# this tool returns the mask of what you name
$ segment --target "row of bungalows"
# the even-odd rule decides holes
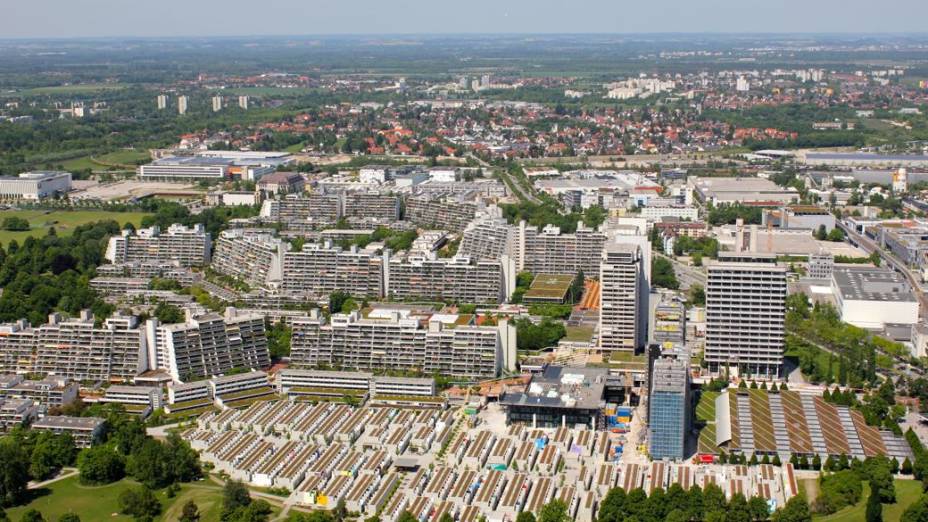
[[[434,499],[445,499],[448,495],[455,483],[457,474],[452,468],[445,466],[438,466],[433,469],[430,477],[423,494],[427,497]]]
[[[304,479],[307,468],[320,453],[317,446],[296,441],[289,441],[277,449],[272,457],[264,461],[252,475],[250,482],[258,486],[284,488],[292,490]]]
[[[197,424],[200,428],[220,432],[231,428],[232,422],[236,420],[243,412],[235,409],[229,409],[218,412],[209,412],[197,418]]]
[[[615,488],[619,478],[619,470],[615,465],[609,464],[599,464],[597,471],[593,489],[601,496],[604,497],[611,489]]]
[[[515,452],[515,444],[510,438],[501,438],[496,441],[489,454],[486,462],[486,466],[496,469],[500,468],[504,469],[508,468]]]
[[[496,437],[489,431],[479,431],[472,439],[469,443],[467,450],[460,464],[471,469],[481,469],[484,467],[496,441]]]
[[[513,469],[530,471],[534,466],[538,453],[535,443],[531,441],[519,441],[513,455],[511,462]]]
[[[232,478],[246,482],[252,482],[252,475],[259,469],[261,464],[266,460],[272,457],[277,448],[273,443],[265,439],[256,442],[246,453],[231,461],[231,470],[229,473]]]
[[[560,447],[549,444],[542,449],[536,461],[535,470],[537,473],[547,475],[553,475],[559,471],[562,458],[562,451]]]

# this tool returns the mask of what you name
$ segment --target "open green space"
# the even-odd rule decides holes
[[[76,227],[89,223],[106,220],[113,220],[122,225],[131,222],[134,226],[139,227],[143,218],[149,214],[141,212],[117,212],[97,210],[79,211],[55,210],[21,210],[13,211],[5,210],[0,212],[0,222],[3,218],[12,217],[19,217],[29,221],[31,229],[27,231],[0,231],[0,245],[5,245],[14,239],[21,243],[28,237],[43,237],[49,228],[54,227],[56,232],[60,236],[69,236]]]
[[[27,510],[36,509],[41,512],[45,520],[57,520],[63,515],[70,512],[77,514],[84,520],[92,521],[105,520],[132,520],[132,517],[118,514],[118,497],[123,491],[138,486],[137,482],[127,479],[103,486],[86,486],[80,484],[79,479],[76,475],[33,491],[33,496],[29,504],[5,509],[8,515],[13,520],[19,520]],[[156,520],[171,521],[178,520],[183,504],[192,499],[197,503],[201,515],[200,522],[218,522],[221,509],[222,490],[220,486],[206,481],[181,485],[181,491],[173,498],[167,498],[164,490],[156,491],[156,496],[162,504],[162,516]]]
[[[921,482],[914,480],[895,480],[896,503],[883,505],[883,521],[888,522],[900,521],[903,511],[920,498],[922,493]],[[864,481],[862,497],[857,504],[850,506],[830,515],[824,516],[814,516],[813,520],[817,522],[858,522],[866,519],[866,505],[870,492],[869,484]],[[807,490],[809,485],[806,481]]]
[[[27,96],[50,95],[62,95],[85,94],[98,92],[108,90],[116,90],[125,88],[125,85],[116,83],[89,83],[83,84],[38,87],[19,91],[15,91],[0,93],[0,96]]]
[[[147,161],[151,159],[149,152],[145,150],[132,150],[124,149],[96,156],[84,156],[64,161],[61,165],[66,170],[73,171],[90,169],[91,170],[104,170],[108,168],[107,165],[124,165],[128,166],[135,165],[139,162]]]
[[[592,338],[594,331],[594,326],[565,326],[566,334],[565,338],[567,341],[578,342],[589,342]]]

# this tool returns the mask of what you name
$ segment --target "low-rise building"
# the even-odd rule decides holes
[[[101,439],[106,422],[104,418],[93,417],[51,416],[46,416],[32,423],[31,429],[37,431],[44,431],[56,434],[70,434],[77,448],[89,448]]]
[[[118,404],[123,406],[127,412],[146,416],[152,411],[162,407],[162,396],[161,389],[157,387],[114,385],[106,389],[104,396],[98,401],[102,403]]]
[[[833,272],[831,282],[833,291],[842,320],[861,328],[882,329],[887,323],[912,325],[918,323],[919,311],[919,303],[904,277],[891,269],[867,267],[836,267]]]
[[[17,426],[24,426],[29,424],[32,420],[38,416],[38,409],[31,399],[0,399],[0,433],[5,433]]]
[[[46,413],[49,409],[62,407],[72,403],[78,398],[79,385],[66,379],[50,376],[40,380],[26,379],[22,374],[2,374],[0,378],[0,399],[31,399],[38,408],[40,413]]]
[[[21,173],[18,177],[0,176],[0,199],[13,200],[39,200],[64,195],[72,190],[72,175],[68,172],[43,171]]]

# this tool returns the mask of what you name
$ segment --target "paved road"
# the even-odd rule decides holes
[[[27,489],[38,489],[58,481],[77,475],[80,471],[76,468],[65,467],[61,470],[58,475],[50,479],[40,482],[29,482]]]
[[[534,195],[531,190],[526,191],[517,180],[513,178],[505,168],[498,168],[497,170],[501,178],[506,186],[515,193],[518,198],[523,201],[528,201],[535,204],[542,204],[541,200]],[[472,154],[468,154],[468,157],[472,158],[479,163],[482,167],[489,168],[494,168],[494,167],[477,156]]]
[[[705,288],[707,279],[706,273],[699,267],[690,266],[680,262],[673,257],[654,251],[655,255],[671,261],[678,280],[681,284],[681,288],[688,288],[694,284],[697,284]]]

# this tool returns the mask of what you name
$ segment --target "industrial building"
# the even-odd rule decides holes
[[[888,323],[912,325],[918,323],[919,313],[919,302],[903,275],[887,268],[861,267],[835,267],[831,279],[832,291],[836,301],[837,307],[843,321],[862,328],[881,329]]]
[[[874,168],[917,167],[921,168],[928,167],[928,156],[922,155],[888,155],[869,153],[812,152],[803,152],[799,157],[806,165]]]
[[[184,267],[207,265],[210,261],[211,247],[211,237],[202,224],[186,227],[179,224],[173,224],[163,233],[158,226],[138,230],[134,232],[125,228],[121,235],[110,237],[105,256],[112,264],[141,263],[162,263],[175,262]]]
[[[72,175],[68,172],[46,171],[20,173],[18,177],[6,176],[0,176],[0,200],[39,200],[64,195],[72,190]]]
[[[716,177],[704,178],[697,177],[687,179],[688,185],[692,190],[694,197],[704,204],[711,204],[716,206],[724,204],[758,204],[770,206],[780,206],[798,201],[799,195],[795,189],[780,187],[772,181],[762,178],[751,177],[727,178]]]
[[[778,378],[782,376],[785,333],[786,268],[776,264],[776,256],[768,254],[738,254],[720,253],[718,261],[709,265],[706,292],[706,312],[707,316],[705,358],[711,372],[716,373],[727,367],[735,369],[743,374],[769,378]]]
[[[402,370],[417,369],[429,374],[436,373],[472,378],[495,377],[505,368],[514,368],[516,348],[515,328],[505,320],[499,321],[499,326],[476,326],[474,316],[436,314],[426,317],[416,317],[405,310],[375,309],[365,317],[356,311],[349,314],[333,314],[329,322],[314,310],[308,318],[292,320],[291,357],[293,365],[315,367],[323,365],[368,371],[377,370]]]
[[[210,150],[199,151],[193,156],[172,156],[160,158],[149,164],[139,166],[137,170],[139,179],[149,180],[186,181],[213,180],[218,181],[236,179],[257,181],[265,175],[275,172],[280,167],[293,161],[288,153],[276,152],[208,151]]]
[[[765,211],[762,215],[762,225],[785,229],[796,229],[817,231],[822,225],[828,233],[836,227],[836,217],[826,209],[815,205],[789,205],[778,209]]]

